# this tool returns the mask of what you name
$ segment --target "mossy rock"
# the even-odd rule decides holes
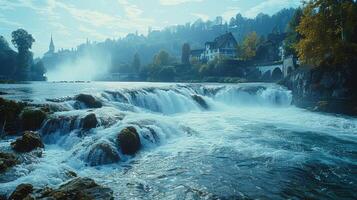
[[[20,121],[19,116],[21,112],[27,104],[22,102],[17,102],[0,98],[0,125],[2,129],[4,125],[4,128],[5,132],[9,134],[14,134],[18,132],[19,130],[20,125]]]
[[[14,166],[19,163],[18,159],[17,158],[14,154],[10,153],[8,153],[0,152],[0,173],[4,173],[5,172],[10,168]]]
[[[76,96],[75,99],[76,100],[83,103],[87,108],[100,108],[102,107],[102,103],[99,101],[94,97],[90,95],[86,94],[80,94]]]
[[[97,166],[102,165],[115,163],[119,161],[120,159],[120,157],[118,153],[115,148],[113,148],[110,144],[104,143],[98,143],[100,144],[95,144],[95,145],[91,147],[91,149],[88,154],[87,158],[87,162],[88,162],[90,166]]]
[[[22,137],[19,138],[15,141],[11,143],[11,147],[17,152],[23,153],[25,152],[29,152],[37,148],[44,148],[44,144],[42,142],[40,137],[36,132],[26,131],[25,131]]]
[[[37,130],[41,128],[42,124],[45,120],[47,118],[47,114],[43,110],[35,108],[25,108],[22,112],[20,116],[20,118],[22,122],[22,129],[25,130],[33,131]]]
[[[82,129],[87,130],[89,130],[93,128],[96,128],[98,124],[98,121],[95,114],[93,113],[91,113],[84,117],[81,121],[81,125]]]
[[[110,188],[106,188],[99,185],[93,180],[89,178],[76,178],[64,184],[63,184],[57,189],[45,189],[42,193],[42,197],[37,199],[43,199],[76,200],[93,200],[97,199],[104,200],[110,200],[114,199],[113,196],[113,192]]]
[[[141,145],[140,139],[139,135],[134,127],[126,127],[128,128],[124,128],[119,134],[117,139],[120,147],[123,154],[132,155],[134,154],[140,149]]]
[[[30,199],[34,199],[29,195],[31,194],[33,190],[33,186],[30,184],[21,184],[17,186],[14,192],[10,195],[9,199],[12,200],[19,200]]]

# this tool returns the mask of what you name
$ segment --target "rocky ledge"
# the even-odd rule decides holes
[[[31,184],[21,184],[17,186],[17,187],[8,198],[10,200],[21,200],[25,199],[30,200],[44,200],[46,199],[61,200],[110,200],[114,199],[113,196],[113,191],[109,188],[104,187],[99,185],[93,180],[89,178],[75,178],[63,184],[56,189],[49,188],[47,187],[39,189],[34,188]]]
[[[344,67],[334,68],[320,67],[311,69],[305,68],[301,68],[291,73],[291,74],[279,83],[284,86],[285,86],[292,91],[293,97],[293,104],[299,107],[306,108],[314,111],[349,115],[353,116],[357,116],[357,96],[356,91],[357,81],[356,77],[357,69],[352,67]]]

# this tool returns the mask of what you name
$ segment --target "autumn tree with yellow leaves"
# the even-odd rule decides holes
[[[353,0],[312,0],[307,2],[306,1],[300,24],[296,28],[297,32],[301,35],[301,40],[297,43],[296,48],[299,58],[303,63],[310,64],[317,67],[323,63],[334,65],[343,64],[347,64],[356,57],[357,53],[357,3]]]

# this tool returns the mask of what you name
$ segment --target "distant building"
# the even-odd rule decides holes
[[[221,56],[229,58],[235,58],[237,55],[237,48],[238,44],[236,40],[231,32],[230,32],[215,38],[213,42],[206,42],[205,45],[205,49],[192,50],[191,53],[191,58],[194,58],[201,61],[201,62],[205,62],[213,60],[217,57]]]
[[[55,53],[55,47],[52,36],[51,34],[50,46],[49,44],[49,49],[44,55],[44,57],[50,57],[54,55]]]

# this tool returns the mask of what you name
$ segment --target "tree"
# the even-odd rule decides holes
[[[255,57],[258,45],[259,45],[259,40],[257,35],[256,32],[252,32],[246,36],[243,42],[242,46],[238,46],[238,51],[240,54],[240,58],[244,60],[249,60]]]
[[[12,42],[14,46],[18,49],[19,53],[25,51],[29,51],[27,50],[31,49],[33,42],[35,42],[35,40],[32,36],[32,35],[27,32],[27,31],[23,29],[19,29],[17,30],[12,32]]]
[[[168,53],[166,51],[162,50],[161,50],[158,55],[157,54],[154,58],[154,65],[158,66],[162,66],[169,65],[170,63],[170,57]]]
[[[17,64],[17,68],[15,74],[15,78],[19,80],[28,80],[29,76],[30,67],[33,65],[33,53],[28,50],[31,49],[32,45],[35,41],[31,34],[30,34],[26,31],[23,29],[19,29],[17,30],[12,32],[12,42],[14,46],[18,49]]]
[[[39,61],[32,66],[32,70],[31,71],[36,74],[40,76],[43,76],[46,72],[46,68],[45,68],[43,63],[41,60]]]
[[[190,45],[187,43],[185,43],[182,47],[182,51],[181,62],[186,65],[189,65],[190,63]]]
[[[141,65],[140,57],[138,53],[136,53],[135,52],[134,57],[132,64],[132,67],[135,71],[137,73],[139,72]]]
[[[9,44],[8,43],[4,37],[0,35],[0,51],[3,51],[10,50]]]
[[[352,0],[311,0],[305,5],[300,23],[297,28],[298,33],[301,34],[302,38],[296,46],[299,58],[304,63],[310,64],[314,66],[318,66],[325,62],[329,65],[344,64],[349,63],[353,58],[354,60],[357,53],[357,3]]]
[[[296,30],[299,24],[300,24],[301,18],[303,14],[303,10],[300,8],[297,8],[293,17],[289,23],[287,27],[287,35],[284,41],[284,54],[287,55],[292,55],[297,56],[296,47],[297,43],[301,40],[301,36]]]

